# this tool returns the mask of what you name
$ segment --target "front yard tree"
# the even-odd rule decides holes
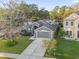
[[[7,30],[7,34],[8,38],[11,38],[12,36],[12,30],[11,32],[12,26],[12,22],[14,19],[14,14],[13,16],[15,9],[16,5],[16,1],[14,0],[9,0],[8,3],[5,3],[4,6],[7,11],[6,12],[6,17],[5,15],[7,22],[8,20]]]
[[[7,9],[6,13],[6,17],[5,15],[7,22],[8,20],[7,30],[7,34],[8,38],[12,38],[12,37],[14,34],[12,29],[16,27],[17,26],[13,24],[21,25],[24,20],[24,14],[18,9],[15,8],[19,5],[18,4],[16,0],[8,0],[10,1],[3,6],[7,7],[4,9]]]

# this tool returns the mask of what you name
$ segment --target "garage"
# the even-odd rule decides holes
[[[53,31],[48,28],[44,26],[35,30],[35,38],[46,38],[50,39],[53,38]]]
[[[39,39],[40,37],[43,38],[51,38],[51,34],[52,33],[48,32],[43,31],[45,32],[41,31],[43,32],[38,32],[37,35]]]

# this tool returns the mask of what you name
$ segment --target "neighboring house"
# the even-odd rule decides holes
[[[36,22],[35,21],[32,25],[32,28],[31,29],[34,36],[34,38],[47,38],[52,39],[53,38],[57,28],[57,24],[53,22],[50,20],[40,20]]]
[[[76,13],[74,13],[72,14],[64,20],[63,25],[64,30],[67,32],[67,36],[64,38],[69,39],[79,39],[79,15]]]

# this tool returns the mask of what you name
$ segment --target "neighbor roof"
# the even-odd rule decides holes
[[[73,20],[73,21],[79,18],[79,15],[77,13],[73,13],[64,20]]]

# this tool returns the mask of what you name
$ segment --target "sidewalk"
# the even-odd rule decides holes
[[[20,56],[19,55],[17,59],[44,59],[44,56],[46,49],[47,48],[43,47],[43,39],[37,39],[29,45],[23,52]]]
[[[20,55],[18,54],[16,54],[8,53],[0,53],[0,57],[5,57],[12,58],[16,58]]]

